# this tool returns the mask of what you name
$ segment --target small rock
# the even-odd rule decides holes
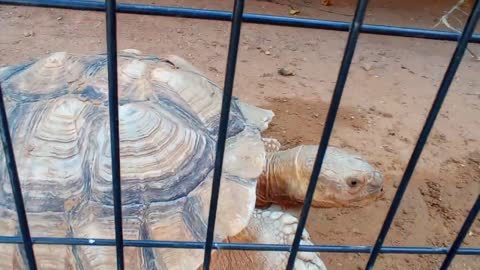
[[[316,113],[312,115],[314,116],[312,117],[318,118],[319,116],[320,115]]]
[[[370,62],[368,63],[363,63],[361,66],[361,68],[365,70],[365,71],[369,71],[373,69],[375,67],[374,64],[375,63]]]
[[[267,55],[271,55],[271,52],[267,50],[268,51],[265,51],[266,56]]]
[[[60,15],[58,18],[57,16],[57,21],[59,21],[63,19],[62,15],[61,17]]]
[[[176,29],[176,32],[179,33],[183,33],[183,30],[181,29]]]
[[[393,187],[396,188],[398,188],[399,184],[397,181],[394,181],[393,183]]]
[[[286,67],[283,67],[279,69],[278,72],[280,75],[285,76],[292,76],[294,75],[293,71],[292,71]]]
[[[24,37],[30,37],[35,35],[35,33],[34,32],[30,30],[31,31],[24,31],[23,33]]]

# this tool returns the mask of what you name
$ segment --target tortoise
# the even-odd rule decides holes
[[[0,76],[31,234],[36,237],[114,238],[114,225],[108,106],[107,54],[89,55],[57,52],[29,62],[0,68]],[[122,194],[123,232],[125,239],[147,239],[177,241],[205,241],[217,135],[223,90],[185,59],[174,55],[160,57],[144,54],[134,48],[118,52],[119,120]],[[297,218],[274,206],[292,203],[302,203],[318,146],[304,145],[282,151],[277,140],[261,136],[274,116],[273,112],[245,103],[234,97],[231,105],[214,240],[282,244],[291,244],[297,225]],[[329,145],[313,202],[314,207],[337,207],[358,206],[377,198],[382,192],[382,175],[363,158]],[[34,245],[39,269],[115,269],[115,247]],[[145,248],[125,247],[125,269],[198,269],[203,263],[203,250]],[[214,252],[214,268],[236,269],[235,263],[242,262],[246,269],[277,269],[286,262],[287,253],[258,252],[238,253]],[[18,232],[15,209],[2,151],[0,155],[0,234],[15,236]],[[26,255],[15,245],[0,245],[0,269],[24,269]],[[296,269],[327,269],[317,254],[300,252],[296,262]],[[305,230],[301,244],[313,244]]]

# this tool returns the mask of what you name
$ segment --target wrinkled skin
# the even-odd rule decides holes
[[[312,206],[324,208],[331,207],[356,207],[363,206],[383,195],[383,175],[359,156],[346,152],[330,145],[327,150],[315,191]],[[257,207],[264,207],[271,204],[286,205],[299,204],[303,202],[311,175],[318,147],[313,145],[303,145],[283,151],[268,153],[265,170],[257,185]]]

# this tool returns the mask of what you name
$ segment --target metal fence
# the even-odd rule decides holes
[[[116,239],[57,238],[53,237],[31,237],[29,230],[7,119],[3,97],[0,90],[0,118],[2,127],[1,136],[20,227],[21,236],[0,236],[0,244],[23,244],[29,269],[37,269],[33,248],[33,244],[66,245],[116,246],[117,269],[124,269],[124,246],[135,247],[197,249],[205,249],[203,269],[209,269],[212,249],[272,251],[285,251],[290,252],[286,270],[293,269],[296,256],[299,251],[308,252],[363,253],[371,254],[365,269],[373,269],[376,259],[380,253],[402,254],[447,254],[440,268],[446,270],[456,254],[467,255],[480,255],[480,248],[459,248],[480,210],[480,193],[477,197],[456,238],[450,248],[438,247],[388,247],[383,244],[427,139],[461,61],[469,42],[480,43],[480,35],[473,35],[476,24],[480,16],[480,4],[477,0],[461,34],[449,32],[378,25],[363,25],[368,0],[359,0],[352,23],[344,22],[243,13],[245,0],[235,0],[233,12],[147,5],[118,3],[114,0],[104,2],[75,0],[0,0],[0,4],[58,8],[106,12],[107,32],[109,99],[110,124],[115,224]],[[122,234],[118,110],[116,24],[116,13],[141,14],[232,21],[217,146],[206,242],[138,240],[124,240]],[[241,26],[242,22],[335,30],[349,32],[348,38],[324,128],[294,239],[292,245],[259,244],[249,243],[222,243],[213,241],[214,229],[228,122]],[[375,243],[373,246],[299,245],[308,215],[316,185],[336,116],[360,32],[374,34],[454,41],[458,42],[431,108]]]

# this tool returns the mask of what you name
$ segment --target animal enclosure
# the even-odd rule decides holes
[[[406,189],[440,108],[466,49],[467,41],[480,43],[480,37],[472,34],[479,15],[478,1],[472,14],[461,36],[455,33],[373,25],[362,25],[368,1],[360,1],[356,11],[353,23],[282,17],[243,13],[243,1],[236,1],[234,13],[225,12],[126,4],[118,4],[116,9],[114,1],[108,1],[106,7],[103,3],[84,1],[0,1],[0,3],[99,11],[107,11],[109,53],[111,92],[110,115],[115,118],[116,97],[115,80],[116,38],[115,12],[124,13],[143,14],[232,21],[226,77],[224,89],[225,93],[219,137],[224,139],[226,132],[229,107],[232,92],[235,69],[236,55],[241,38],[240,27],[241,23],[255,23],[349,31],[348,39],[330,107],[329,107],[315,168],[300,220],[293,246],[262,245],[256,244],[215,243],[212,239],[219,185],[219,175],[213,187],[212,206],[210,213],[209,228],[206,243],[177,243],[157,241],[143,241],[121,240],[121,223],[117,223],[117,239],[55,239],[30,237],[24,213],[18,181],[15,176],[14,160],[12,146],[9,142],[5,113],[2,114],[3,141],[8,151],[6,156],[10,158],[10,176],[16,189],[14,193],[21,227],[22,237],[2,237],[0,242],[14,244],[25,243],[26,257],[31,269],[36,269],[32,246],[36,244],[73,245],[102,245],[115,246],[117,250],[117,263],[122,269],[123,246],[206,249],[205,267],[208,268],[210,249],[229,249],[291,251],[288,269],[292,269],[292,263],[298,251],[340,252],[350,252],[371,254],[367,267],[371,270],[379,253],[434,254],[447,254],[446,260],[441,269],[446,269],[455,254],[480,255],[479,248],[459,248],[480,207],[478,196],[463,227],[451,248],[433,247],[404,247],[382,246]],[[333,246],[329,245],[299,246],[300,236],[305,225],[316,181],[330,136],[349,71],[358,38],[361,33],[379,34],[454,41],[459,40],[458,44],[434,102],[404,175],[376,242],[374,246]],[[218,164],[217,171],[219,171],[224,143],[220,138],[217,150]],[[115,198],[120,198],[120,187],[118,181],[114,186]],[[121,213],[117,200],[116,209],[116,220],[121,220]],[[113,154],[112,164],[118,163],[118,155]],[[112,130],[115,130],[115,121],[112,121]],[[118,137],[111,140],[118,143]],[[113,178],[119,181],[120,176]]]

